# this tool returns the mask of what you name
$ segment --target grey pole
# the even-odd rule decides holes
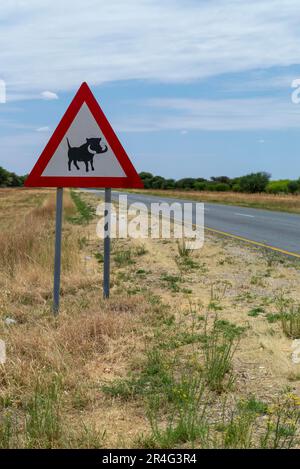
[[[105,210],[104,215],[105,219],[104,232],[104,256],[103,279],[103,298],[109,298],[110,286],[110,242],[111,220],[111,188],[105,188]]]
[[[55,245],[55,251],[54,274],[53,302],[53,311],[54,315],[57,315],[59,310],[60,288],[60,283],[61,261],[61,247],[62,225],[62,221],[63,199],[63,188],[57,188],[56,199],[56,222]]]

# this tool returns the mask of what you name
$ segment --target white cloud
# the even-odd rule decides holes
[[[43,91],[41,94],[42,98],[46,100],[56,100],[58,99],[58,95],[56,93],[49,91]]]
[[[248,73],[248,77],[245,77],[241,80],[234,79],[226,82],[220,85],[223,91],[228,91],[232,93],[248,92],[255,91],[261,92],[265,91],[269,92],[273,92],[277,90],[289,90],[295,80],[295,73],[293,76],[291,73],[279,74],[271,76],[267,71],[256,71],[252,73]]]
[[[43,0],[32,0],[28,2],[15,0],[14,2],[1,2],[1,17],[0,43],[8,46],[0,48],[1,79],[5,79],[11,91],[21,93],[31,91],[40,93],[42,89],[68,90],[76,88],[84,79],[93,85],[112,80],[143,79],[182,82],[227,73],[295,64],[299,64],[300,15],[299,0],[253,0],[249,2],[237,0],[212,0],[204,2],[193,0],[125,0],[86,0],[83,5],[82,0]]]
[[[37,128],[36,131],[39,132],[48,132],[50,131],[50,127],[48,126],[44,126]]]
[[[49,91],[45,91],[38,94],[37,93],[23,92],[13,92],[9,91],[7,94],[7,102],[10,102],[8,103],[19,101],[38,100],[42,99],[47,100],[54,100],[59,99],[57,94],[53,92]]]
[[[177,130],[181,132],[182,128],[189,130],[222,131],[242,130],[246,131],[264,129],[269,130],[300,129],[300,107],[291,103],[288,99],[272,98],[207,100],[199,99],[163,99],[159,98],[145,101],[146,108],[142,114],[132,118],[127,118],[117,123],[119,130],[130,132],[131,131],[137,132],[169,130]],[[155,111],[149,113],[149,108]]]

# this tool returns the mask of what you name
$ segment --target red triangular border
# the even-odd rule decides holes
[[[143,184],[123,147],[91,91],[88,85],[84,82],[80,87],[53,134],[32,170],[25,182],[25,187],[100,187],[123,188],[143,188]],[[102,132],[124,171],[127,177],[57,177],[41,176],[44,170],[57,149],[84,102],[86,103]]]

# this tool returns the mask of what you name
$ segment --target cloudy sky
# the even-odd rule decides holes
[[[253,171],[269,170],[274,178],[300,177],[300,105],[292,102],[292,81],[300,78],[300,0],[175,0],[59,0],[11,0],[2,4],[0,12],[0,78],[6,85],[6,103],[0,103],[0,165],[20,173],[29,172],[82,81],[88,82],[138,170],[144,170],[170,177],[226,175],[235,176]]]

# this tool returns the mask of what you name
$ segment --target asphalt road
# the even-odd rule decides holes
[[[204,220],[205,228],[239,237],[256,244],[262,244],[274,249],[280,251],[300,257],[300,215],[286,213],[273,211],[218,204],[204,203]],[[127,193],[129,204],[135,202],[142,202],[149,207],[154,202],[168,202],[191,203],[191,200],[157,197],[148,195]],[[115,201],[118,196],[118,192],[113,190],[112,196]],[[102,198],[103,191],[94,191],[94,193]],[[177,216],[175,211],[174,217],[176,220]],[[193,224],[195,222],[193,213]]]

